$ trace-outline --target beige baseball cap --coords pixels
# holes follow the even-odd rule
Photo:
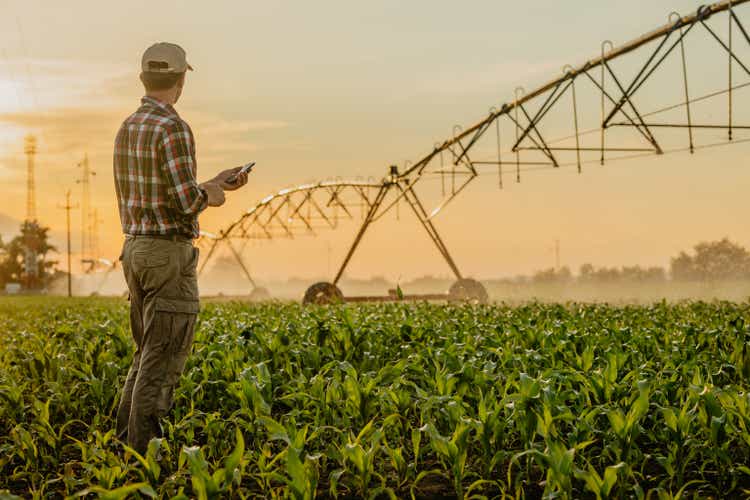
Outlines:
[[[182,73],[194,69],[187,63],[185,50],[178,45],[172,43],[160,42],[153,45],[146,49],[142,58],[142,71],[152,73]]]

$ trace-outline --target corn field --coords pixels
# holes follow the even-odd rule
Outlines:
[[[113,430],[119,390],[133,354],[124,300],[0,298],[0,492],[0,498],[296,498],[650,498],[654,499],[747,497],[750,493],[750,303],[658,303],[648,306],[579,305],[461,306],[420,303],[317,307],[283,304],[206,303],[203,308],[193,350],[160,439],[153,439],[142,457],[117,440]]]

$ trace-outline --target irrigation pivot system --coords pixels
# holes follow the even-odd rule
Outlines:
[[[336,227],[341,218],[361,218],[360,227],[332,282],[316,283],[307,290],[303,302],[327,302],[333,300],[384,300],[416,297],[392,291],[385,297],[345,297],[337,285],[370,226],[402,203],[410,208],[457,280],[448,292],[420,297],[484,301],[488,296],[480,282],[464,276],[435,225],[434,218],[478,176],[496,176],[500,189],[509,177],[520,183],[523,171],[574,168],[580,173],[587,166],[671,153],[688,152],[750,140],[750,107],[746,98],[750,79],[750,37],[737,11],[749,0],[722,1],[701,7],[689,15],[669,14],[667,24],[618,47],[608,40],[602,43],[599,55],[578,66],[565,66],[559,76],[528,92],[518,86],[511,101],[491,109],[484,118],[468,128],[454,127],[452,136],[436,144],[418,160],[399,167],[392,164],[383,180],[333,180],[286,189],[263,199],[216,235],[205,235],[199,243],[209,249],[201,267],[202,271],[221,244],[228,247],[253,285],[253,278],[243,262],[242,253],[248,240],[288,238]]]

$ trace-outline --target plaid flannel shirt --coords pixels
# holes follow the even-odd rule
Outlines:
[[[142,98],[140,108],[124,121],[115,139],[113,168],[121,222],[123,233],[137,235],[169,235],[174,234],[195,238],[199,236],[198,214],[207,207],[207,194],[196,182],[195,141],[191,130],[187,123],[181,119],[173,107],[156,99],[147,96]]]

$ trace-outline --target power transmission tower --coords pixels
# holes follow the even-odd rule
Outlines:
[[[27,192],[26,215],[26,221],[32,221],[36,220],[35,184],[35,178],[34,171],[35,167],[34,163],[36,152],[36,139],[32,134],[25,137],[25,146],[24,151],[27,157]]]
[[[91,170],[87,153],[84,158],[77,166],[82,168],[82,176],[76,182],[82,185],[81,212],[81,260],[82,270],[85,270],[83,266],[92,259],[92,241],[91,237],[92,227],[92,216],[90,206],[90,188],[91,176],[95,176],[96,172]]]
[[[68,297],[72,297],[72,276],[71,253],[71,230],[70,211],[73,209],[78,208],[78,204],[72,206],[70,200],[71,192],[69,189],[66,193],[66,203],[62,206],[58,205],[58,207],[66,211],[67,237],[67,262],[68,274],[67,281]]]
[[[36,146],[36,138],[32,135],[25,136],[25,144],[24,151],[27,157],[27,189],[26,220],[27,224],[35,224],[36,218],[35,185],[35,156],[37,151]],[[26,288],[30,289],[34,280],[38,273],[38,265],[37,254],[30,243],[27,238],[25,243],[24,267],[26,278]]]

